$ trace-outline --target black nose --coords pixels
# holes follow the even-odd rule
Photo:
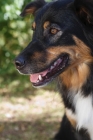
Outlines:
[[[17,69],[23,68],[25,64],[25,61],[23,57],[17,57],[15,60],[15,65]]]

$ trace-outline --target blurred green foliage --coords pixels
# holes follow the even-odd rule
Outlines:
[[[30,18],[28,17],[23,18],[19,16],[21,11],[26,4],[32,0],[6,0],[4,1],[0,1],[0,77],[3,76],[8,75],[8,76],[13,74],[14,75],[16,74],[15,65],[14,67],[13,61],[15,57],[23,48],[27,46],[27,45],[31,39],[32,32],[31,27],[31,23],[33,19],[32,15]]]

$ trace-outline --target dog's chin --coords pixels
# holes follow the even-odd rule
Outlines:
[[[48,68],[43,71],[41,69],[41,72],[33,74],[30,74],[30,80],[33,86],[36,87],[41,87],[47,85],[49,83],[60,74],[66,69],[68,65],[69,57],[66,53],[64,56],[63,54],[63,56],[59,58],[55,61],[54,62],[53,64],[48,67],[50,68]]]

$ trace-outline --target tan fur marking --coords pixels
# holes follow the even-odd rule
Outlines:
[[[38,69],[40,66],[41,69],[46,67],[47,64],[42,62],[43,61],[44,55],[46,55],[42,53],[44,52],[36,52],[32,55],[34,56],[31,56],[31,60],[32,59],[36,61],[38,61],[38,62],[37,65]],[[42,61],[40,61],[38,60],[42,60]]]
[[[70,114],[67,109],[66,112],[66,116],[73,127],[76,128],[77,124],[75,117],[72,113],[71,115],[71,111]]]
[[[43,26],[44,30],[45,29],[50,25],[50,22],[48,21],[46,21]]]
[[[83,63],[78,66],[73,68],[71,68],[69,69],[64,72],[62,72],[64,73],[60,75],[60,79],[61,78],[63,83],[65,84],[67,88],[71,88],[69,87],[76,89],[76,88],[80,88],[84,83],[85,81],[86,83],[87,77],[88,77],[90,72],[89,69],[89,67],[85,64]]]
[[[36,23],[34,21],[32,25],[33,29],[37,28],[36,27]]]
[[[73,127],[76,128],[76,121],[68,116],[67,117]]]
[[[40,52],[35,52],[31,58],[32,59],[37,59],[37,60],[44,54]]]

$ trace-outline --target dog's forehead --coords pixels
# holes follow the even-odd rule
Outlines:
[[[35,17],[35,21],[37,21],[37,22],[41,20],[43,21],[50,20],[51,21],[53,19],[57,20],[55,19],[58,18],[60,14],[61,13],[66,9],[67,11],[67,5],[73,0],[60,0],[58,1],[48,3],[42,7],[42,8],[38,10]]]

